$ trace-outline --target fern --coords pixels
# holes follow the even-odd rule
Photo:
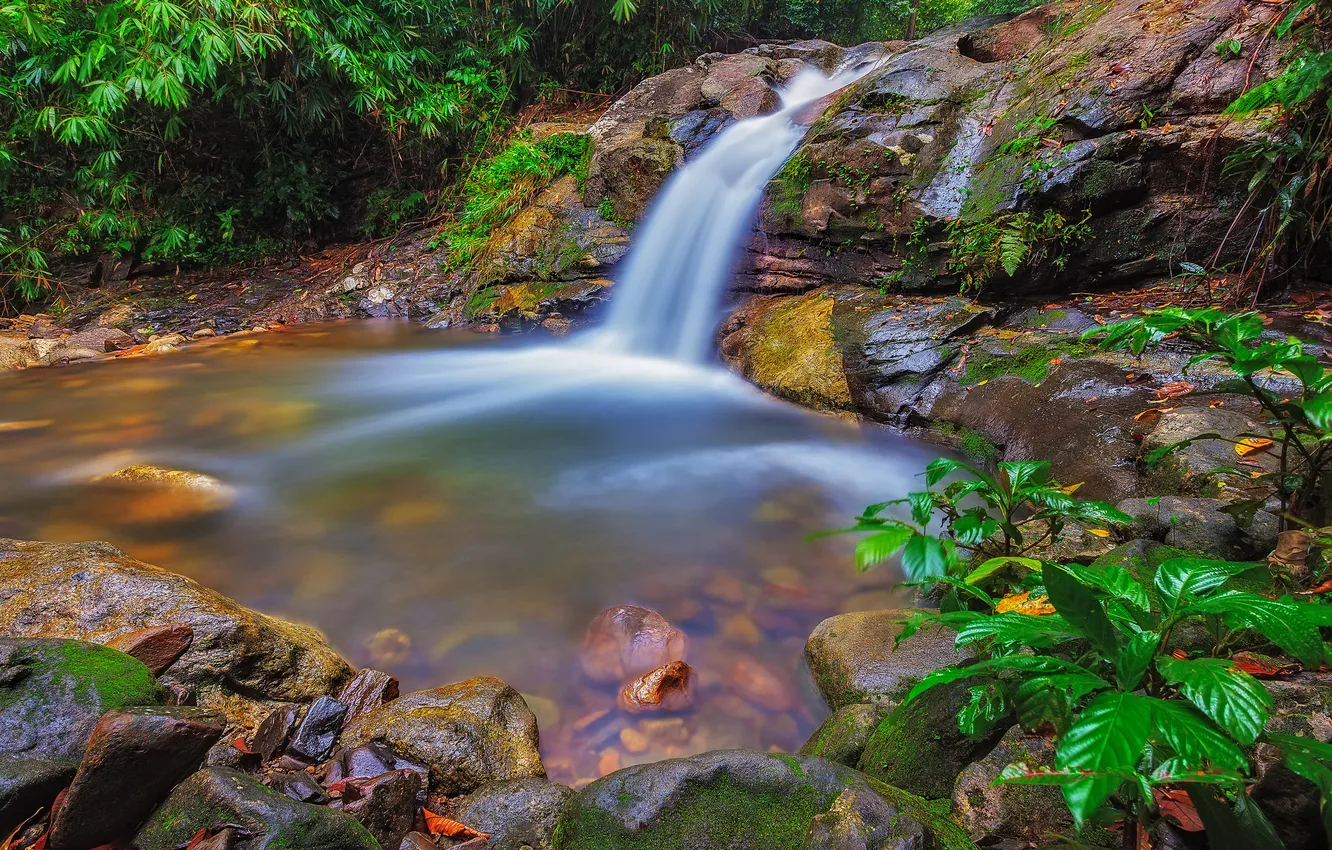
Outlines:
[[[1009,222],[1000,233],[999,242],[1000,261],[1003,269],[1010,276],[1015,275],[1029,253],[1030,247],[1025,229],[1018,222]]]

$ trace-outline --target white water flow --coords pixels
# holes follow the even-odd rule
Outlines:
[[[636,354],[697,363],[707,358],[721,300],[739,248],[750,227],[766,186],[793,153],[804,134],[803,114],[814,102],[861,78],[874,67],[865,63],[828,76],[812,69],[799,73],[781,93],[781,109],[775,113],[740,121],[725,129],[700,155],[670,178],[638,231],[613,296],[608,323],[599,337],[603,345]]]

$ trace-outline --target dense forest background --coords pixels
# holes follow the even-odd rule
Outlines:
[[[908,37],[980,14],[1021,12],[1031,0],[304,0],[116,0],[100,4],[67,0],[0,0],[0,291],[9,301],[38,299],[48,285],[49,269],[63,257],[110,255],[144,261],[215,264],[259,260],[318,241],[377,233],[457,204],[467,170],[502,141],[519,108],[535,102],[574,105],[592,95],[621,93],[638,81],[714,49],[738,50],[766,39],[824,38],[844,44]],[[1300,121],[1299,152],[1278,154],[1278,177],[1294,155],[1301,159],[1299,182],[1268,179],[1268,195],[1285,190],[1287,207],[1303,205],[1328,166],[1326,88],[1332,65],[1315,0],[1293,0],[1284,29],[1310,22],[1283,86],[1257,93],[1246,109],[1281,104]]]

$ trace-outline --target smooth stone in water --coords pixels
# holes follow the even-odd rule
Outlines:
[[[53,850],[83,850],[128,839],[171,790],[198,768],[212,744],[221,737],[226,727],[226,718],[217,712],[189,707],[138,707],[109,710],[97,723],[77,773],[50,828],[47,845]]]
[[[132,706],[162,705],[166,694],[149,669],[131,656],[101,645],[58,639],[0,639],[0,751],[8,758],[29,758],[78,763],[100,717],[108,710]]]
[[[816,685],[832,709],[858,703],[879,702],[894,705],[902,699],[910,688],[931,672],[970,659],[971,652],[959,653],[954,647],[954,633],[938,628],[924,628],[895,648],[894,641],[903,629],[902,624],[916,609],[890,609],[879,611],[842,614],[824,620],[812,632],[806,644],[805,654]]]
[[[584,673],[594,681],[622,683],[672,661],[686,661],[687,639],[684,633],[670,624],[657,612],[638,606],[620,606],[604,611],[593,620],[585,634],[580,660]]]
[[[431,791],[451,796],[466,793],[488,782],[529,777],[546,777],[538,750],[537,721],[517,691],[494,677],[476,677],[460,683],[406,695],[347,725],[340,741],[346,748],[379,742],[406,759],[429,768]]]
[[[481,832],[490,834],[488,846],[492,850],[552,850],[554,833],[559,817],[574,792],[566,786],[535,778],[512,780],[487,785],[453,802],[454,818]]]
[[[264,787],[248,775],[226,768],[207,768],[196,773],[177,787],[152,816],[133,841],[138,850],[174,850],[187,844],[200,829],[214,831],[233,824],[241,827],[249,834],[237,838],[234,848],[241,850],[380,850],[373,836],[351,816],[327,807],[298,802]]]

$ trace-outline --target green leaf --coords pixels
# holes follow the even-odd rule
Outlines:
[[[1154,740],[1162,742],[1192,770],[1209,764],[1226,771],[1244,773],[1248,768],[1248,759],[1235,743],[1193,706],[1177,700],[1154,700],[1153,705]]]
[[[932,687],[982,675],[1003,671],[1014,671],[1038,674],[1071,673],[1090,675],[1076,664],[1056,658],[1042,656],[1010,655],[979,661],[963,667],[947,667],[930,673],[912,688],[903,702],[908,702]],[[1109,683],[1101,680],[1104,687],[1110,687]]]
[[[968,702],[960,711],[958,717],[959,730],[973,739],[980,739],[990,734],[999,723],[1009,716],[1012,710],[1002,689],[996,682],[991,682],[969,688]]]
[[[1243,745],[1251,745],[1264,728],[1273,699],[1257,679],[1235,668],[1233,662],[1221,659],[1207,659],[1185,660],[1163,655],[1157,659],[1157,669],[1168,682],[1180,686],[1181,694]]]
[[[1086,567],[1068,564],[1065,568],[1071,572],[1081,581],[1105,592],[1115,598],[1131,605],[1143,612],[1151,611],[1150,599],[1142,584],[1126,570],[1118,566]]]
[[[1152,710],[1149,701],[1130,693],[1104,692],[1095,697],[1060,741],[1056,755],[1056,768],[1065,771],[1086,771],[1111,774],[1107,776],[1093,776],[1080,783],[1062,786],[1063,794],[1070,810],[1079,826],[1098,809],[1123,782],[1118,774],[1133,774],[1151,729]]]
[[[855,564],[858,572],[864,572],[890,558],[910,540],[917,535],[913,529],[905,525],[893,525],[869,535],[858,542],[855,551]]]
[[[1019,644],[1032,647],[1047,647],[1060,642],[1081,638],[1082,634],[1073,628],[1061,617],[1053,615],[1037,616],[1009,612],[977,618],[959,629],[955,643],[959,647],[987,638],[992,638],[1000,644]]]
[[[935,507],[934,495],[928,491],[908,493],[907,500],[909,504],[913,520],[919,525],[923,527],[927,525],[932,517]]]
[[[1204,785],[1190,783],[1184,785],[1206,829],[1210,850],[1285,850],[1284,844],[1268,820],[1242,790],[1233,804],[1226,800],[1219,789]]]
[[[1087,781],[1090,776],[1113,778],[1120,782],[1133,778],[1131,772],[1093,772],[1061,770],[1042,767],[1031,767],[1022,762],[1006,766],[997,777],[997,783],[1019,785],[1046,785],[1067,786],[1080,784]]]
[[[1324,392],[1305,400],[1302,405],[1305,416],[1313,427],[1324,432],[1332,430],[1332,392]]]
[[[1154,579],[1154,583],[1166,613],[1172,613],[1183,599],[1216,589],[1232,577],[1253,568],[1255,564],[1185,557],[1166,560],[1158,569]]]
[[[1308,668],[1315,669],[1321,667],[1326,652],[1318,627],[1301,616],[1303,606],[1271,599],[1255,594],[1236,591],[1230,591],[1193,603],[1187,613],[1220,614],[1233,626],[1237,625],[1257,631],[1265,638],[1296,658]]]
[[[1152,632],[1141,632],[1136,634],[1120,648],[1116,661],[1117,674],[1121,690],[1130,691],[1136,690],[1143,676],[1149,668],[1161,639],[1159,634]]]
[[[949,561],[949,551],[945,542],[931,536],[917,534],[910,538],[903,549],[901,560],[904,573],[912,579],[921,579],[946,575]]]
[[[1036,571],[1042,569],[1042,563],[1038,560],[1031,558],[1012,556],[1002,556],[989,559],[981,564],[964,578],[965,582],[972,585],[977,584],[1008,566],[1015,566],[1030,571]]]
[[[1056,565],[1046,564],[1042,572],[1043,580],[1051,603],[1065,620],[1090,641],[1093,647],[1111,659],[1118,655],[1119,633],[1106,614],[1104,606],[1094,592],[1071,573]]]
[[[1038,676],[1019,683],[1013,689],[1013,699],[1018,721],[1026,730],[1034,730],[1049,722],[1062,735],[1071,724],[1074,713],[1084,697],[1091,693],[1108,688],[1110,684],[1098,676],[1084,671]]]
[[[1031,485],[1038,485],[1043,484],[1048,480],[1051,467],[1050,461],[1017,461],[1000,463],[998,467],[1008,478],[1011,490],[1015,494]]]

